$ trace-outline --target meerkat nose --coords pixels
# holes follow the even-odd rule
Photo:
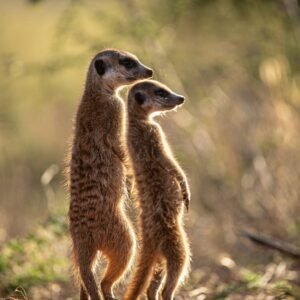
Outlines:
[[[177,97],[178,101],[180,104],[184,103],[185,99],[185,97],[181,95],[178,95]]]
[[[153,76],[153,72],[152,69],[146,69],[146,76],[148,77],[152,77]]]

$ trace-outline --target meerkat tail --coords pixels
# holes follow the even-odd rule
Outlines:
[[[96,282],[94,276],[92,269],[94,263],[96,258],[97,249],[89,235],[85,237],[87,238],[81,240],[79,244],[73,242],[73,265],[75,278],[77,282],[80,282],[80,300],[86,300],[88,294],[94,300],[101,300]]]
[[[138,299],[141,294],[145,291],[151,279],[153,271],[153,265],[154,267],[156,261],[156,257],[153,251],[147,251],[147,253],[143,252],[143,256],[139,258],[138,266],[137,267],[134,275],[125,294],[124,300],[133,300]]]

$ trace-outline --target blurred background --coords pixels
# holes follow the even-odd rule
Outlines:
[[[183,107],[159,120],[178,159],[188,176],[192,191],[191,211],[186,215],[186,225],[191,241],[193,254],[192,271],[189,282],[177,299],[300,299],[300,293],[295,286],[299,285],[299,277],[294,263],[269,250],[258,248],[240,236],[238,231],[245,229],[268,234],[299,246],[300,220],[299,189],[300,167],[300,11],[296,0],[167,0],[163,1],[113,0],[107,1],[85,0],[0,0],[0,283],[0,297],[9,295],[18,287],[20,294],[37,299],[73,299],[74,289],[71,284],[68,256],[69,241],[66,232],[66,217],[68,202],[63,176],[64,160],[72,132],[73,117],[82,94],[87,68],[91,58],[99,51],[107,47],[120,48],[134,53],[155,71],[155,78],[163,82],[179,93],[186,95],[187,101]],[[287,294],[290,298],[262,298]]]

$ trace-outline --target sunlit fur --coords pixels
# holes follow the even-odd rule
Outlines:
[[[75,268],[78,272],[81,285],[80,300],[98,300],[102,299],[92,272],[92,267],[98,250],[108,261],[108,266],[101,283],[101,288],[104,299],[114,299],[112,288],[114,284],[122,278],[131,265],[135,247],[135,237],[129,221],[124,210],[126,148],[124,142],[124,103],[115,93],[117,88],[125,84],[131,84],[134,80],[126,79],[129,75],[137,80],[143,78],[149,77],[149,69],[142,65],[132,54],[115,50],[106,50],[101,52],[92,60],[88,72],[84,93],[76,115],[73,141],[69,161],[69,176],[70,204],[69,213],[70,231],[72,239]],[[120,56],[129,56],[135,59],[138,66],[133,70],[128,71],[118,63]],[[101,77],[96,70],[93,62],[98,59],[102,59],[107,67],[105,72]]]
[[[128,96],[128,127],[127,138],[129,154],[135,178],[135,190],[139,215],[138,233],[140,245],[132,279],[125,294],[125,300],[138,300],[147,289],[148,300],[158,299],[160,287],[164,281],[161,294],[163,300],[172,300],[176,289],[188,274],[190,258],[190,249],[188,241],[183,225],[183,215],[184,205],[188,206],[190,199],[189,189],[185,175],[174,158],[161,128],[152,118],[154,113],[167,110],[166,106],[153,94],[155,88],[162,87],[170,92],[170,98],[179,96],[160,83],[148,80],[132,86]],[[147,98],[143,104],[137,103],[135,96],[138,91]],[[168,110],[173,109],[169,105]],[[166,103],[170,100],[166,99]]]

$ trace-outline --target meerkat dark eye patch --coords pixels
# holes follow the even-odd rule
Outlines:
[[[134,60],[130,58],[126,57],[127,58],[123,58],[119,60],[119,64],[123,66],[128,70],[132,69],[133,68],[137,67],[137,62]]]
[[[98,74],[98,75],[103,76],[105,74],[106,68],[104,61],[101,59],[97,60],[96,59],[94,66],[95,64],[95,68]]]
[[[141,105],[145,102],[146,98],[145,95],[140,92],[136,92],[138,93],[135,93],[134,97],[136,101],[139,105]]]
[[[158,96],[162,98],[165,98],[169,96],[169,92],[163,89],[158,89],[154,91],[154,93],[157,97]]]

